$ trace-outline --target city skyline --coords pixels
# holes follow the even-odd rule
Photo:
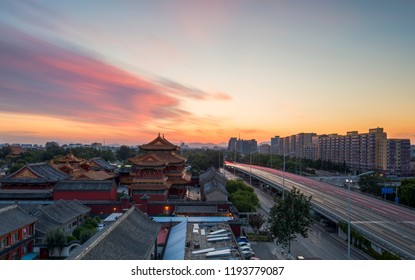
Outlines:
[[[367,132],[370,128],[383,127],[390,138],[406,138],[415,143],[414,119],[415,89],[415,20],[411,13],[415,4],[407,1],[350,1],[346,3],[319,1],[164,1],[150,2],[144,1],[117,3],[110,1],[91,2],[63,1],[52,3],[45,1],[1,1],[0,6],[0,89],[0,143],[30,143],[43,144],[48,141],[63,143],[85,143],[102,142],[134,145],[147,142],[160,132],[172,142],[226,143],[231,136],[264,142],[277,135],[283,137],[303,132],[344,135],[349,131]]]

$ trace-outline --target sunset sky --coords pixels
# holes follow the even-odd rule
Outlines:
[[[231,136],[266,141],[277,135],[282,137],[304,132],[345,134],[352,130],[367,132],[370,128],[383,127],[390,138],[408,138],[415,144],[415,1],[352,0],[344,1],[245,1],[241,0],[213,1],[74,1],[1,1],[0,6],[0,143],[41,143],[56,141],[62,144],[102,142],[135,145],[152,141],[160,131],[170,142],[227,142]]]

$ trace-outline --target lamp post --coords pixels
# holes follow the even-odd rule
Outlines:
[[[283,142],[283,170],[282,183],[283,187],[282,194],[282,198],[284,201],[285,197],[285,179],[286,163],[286,157],[285,142]],[[289,154],[293,154],[295,152],[289,152]]]
[[[350,205],[350,185],[354,182],[350,179],[346,179],[346,182],[348,186],[348,230],[347,235],[348,235],[347,239],[348,241],[347,258],[350,259],[351,235],[351,228]]]
[[[251,151],[250,156],[250,184],[252,187],[252,155],[253,151]]]
[[[282,184],[283,182],[282,198],[284,201],[285,197],[285,171],[286,155],[285,147],[285,143],[284,141],[283,147],[284,151],[283,158],[283,169]]]

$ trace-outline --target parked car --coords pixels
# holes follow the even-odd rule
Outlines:
[[[237,238],[237,242],[248,242],[248,240],[246,236],[240,236]]]
[[[243,246],[247,246],[251,247],[251,244],[247,242],[239,242],[237,243],[239,247],[240,245],[240,247]]]
[[[105,224],[99,223],[101,224],[98,224],[96,228],[98,232],[99,231],[102,230],[104,228]]]
[[[252,252],[242,252],[242,254],[244,258],[249,260],[250,258],[255,257],[255,254]]]
[[[242,246],[241,248],[240,246],[240,250],[243,252],[253,252],[253,249],[252,251],[251,247],[246,246]]]

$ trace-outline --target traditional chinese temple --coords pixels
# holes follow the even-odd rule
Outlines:
[[[52,166],[60,171],[72,176],[73,179],[78,180],[111,180],[116,176],[111,170],[107,171],[107,169],[102,167],[98,163],[106,162],[102,159],[93,159],[89,161],[84,159],[79,158],[73,155],[71,151],[68,154],[62,157],[56,159],[50,162]],[[108,163],[105,164],[109,165]]]
[[[179,147],[171,143],[159,134],[157,138],[150,142],[138,147],[145,153],[129,159],[132,164],[130,175],[129,190],[129,194],[133,199],[136,204],[141,204],[141,198],[150,201],[158,201],[181,200],[186,198],[187,187],[191,180],[191,174],[185,172],[185,167],[186,159],[177,154]]]

